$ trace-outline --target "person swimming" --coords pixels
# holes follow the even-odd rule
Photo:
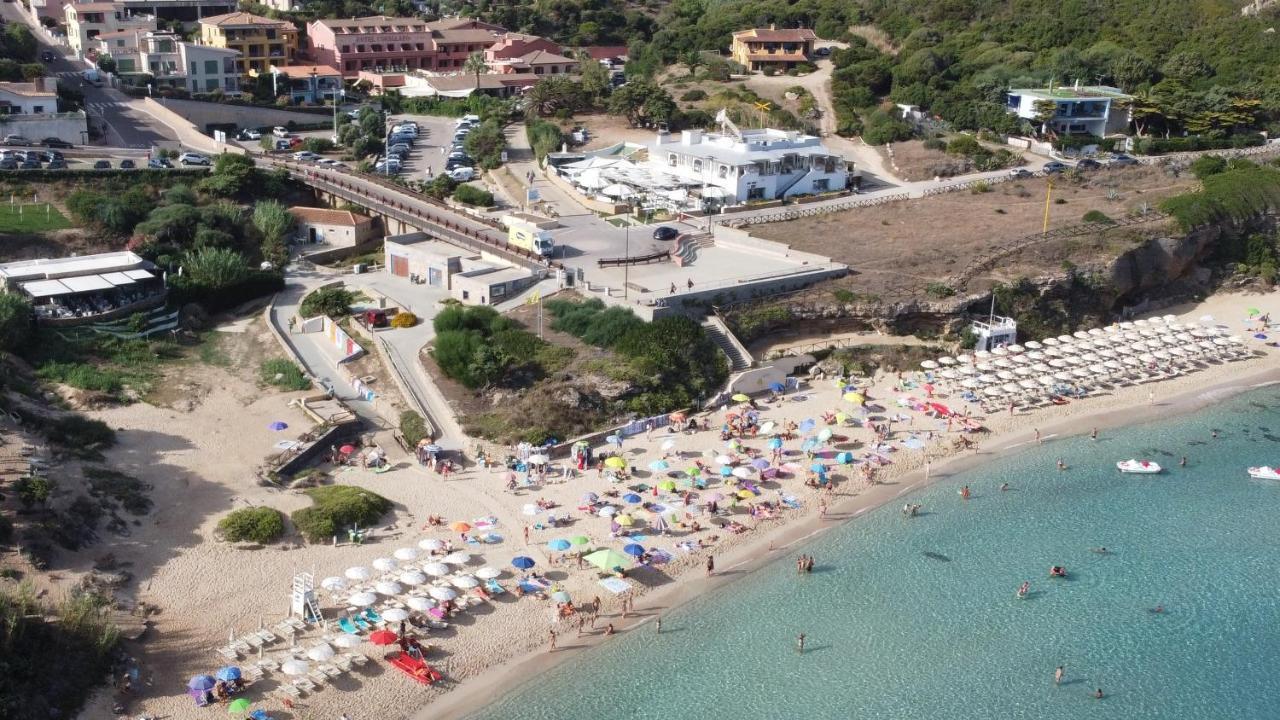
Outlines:
[[[1162,604],[1159,604],[1153,608],[1149,609],[1149,612],[1153,614],[1163,614],[1165,611]]]
[[[1097,547],[1095,548],[1090,548],[1091,552],[1102,555],[1106,555],[1111,552],[1105,547]]]
[[[1052,566],[1049,572],[1050,577],[1054,577],[1063,578],[1067,577],[1067,572],[1065,568],[1066,567],[1054,565],[1056,566]]]
[[[1017,597],[1020,599],[1025,599],[1029,591],[1030,585],[1029,581],[1024,581],[1017,591]]]

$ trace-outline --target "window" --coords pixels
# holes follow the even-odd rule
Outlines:
[[[217,79],[206,79],[206,91],[211,92],[218,89],[218,83]]]
[[[462,299],[465,300],[469,299],[469,292],[463,289],[462,294],[463,295]]]
[[[826,178],[815,180],[813,186],[815,191],[820,192],[824,192],[830,189],[829,188],[830,180]]]
[[[491,287],[490,293],[493,298],[503,297],[506,293],[506,289],[505,285],[498,285]]]
[[[764,198],[764,188],[760,187],[753,187],[748,189],[747,200],[759,200]]]
[[[343,45],[342,47],[341,45],[341,52],[343,53],[347,53],[351,52],[351,46],[347,45]]]
[[[43,113],[44,109],[42,105],[34,105],[32,108],[32,113],[36,114]]]
[[[355,69],[355,61],[346,61],[344,65],[344,69],[349,72],[354,71]]]
[[[204,63],[204,73],[207,75],[217,75],[219,72],[219,64],[217,60],[206,60]]]
[[[729,169],[727,165],[721,164],[718,168],[718,178],[723,179],[727,178],[728,173],[728,169]]]
[[[703,163],[701,159],[695,159],[692,164],[693,172],[701,172],[703,168]]]
[[[668,165],[672,167],[676,166],[678,162],[678,156],[673,153],[669,153],[667,159]]]

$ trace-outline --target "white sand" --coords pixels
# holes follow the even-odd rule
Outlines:
[[[336,480],[366,487],[394,500],[396,507],[367,544],[242,550],[214,540],[216,522],[235,506],[266,504],[288,513],[309,503],[303,495],[259,487],[252,472],[277,441],[306,425],[299,411],[285,406],[290,395],[258,393],[251,385],[218,368],[206,368],[204,382],[213,389],[191,413],[137,404],[96,414],[123,432],[109,459],[123,469],[153,483],[156,507],[130,538],[84,551],[77,568],[109,550],[120,560],[132,562],[139,599],[163,609],[137,653],[149,684],[129,708],[132,715],[207,718],[218,709],[195,709],[184,691],[187,677],[215,670],[224,662],[213,650],[226,643],[229,630],[245,631],[280,620],[288,611],[290,578],[297,572],[314,570],[320,579],[429,537],[458,537],[447,531],[428,533],[419,530],[429,513],[453,521],[495,515],[505,542],[485,548],[473,567],[488,563],[508,570],[511,557],[525,553],[581,602],[598,595],[605,601],[604,619],[624,631],[638,620],[615,617],[617,602],[596,584],[596,572],[548,565],[547,539],[583,534],[608,542],[608,521],[575,510],[583,493],[604,488],[593,473],[534,492],[506,493],[500,472],[469,470],[446,482],[403,459],[388,436],[378,440],[403,467],[382,475],[355,470],[341,471]],[[421,717],[453,717],[486,701],[515,677],[522,678],[601,638],[597,633],[578,640],[574,626],[561,629],[560,650],[546,653],[553,603],[529,598],[517,600],[509,596],[472,612],[446,634],[428,638],[440,649],[427,658],[447,674],[453,692],[421,688],[380,660],[381,648],[362,647],[376,662],[301,700],[307,717],[401,718],[422,709]],[[966,454],[969,463],[1027,442],[1031,427],[1052,436],[1169,413],[1171,399],[1188,393],[1208,402],[1205,389],[1230,384],[1241,387],[1277,370],[1273,352],[1264,358],[1216,366],[1176,380],[1124,389],[1107,395],[1010,418],[1003,412],[986,419],[992,433],[978,436],[983,452]],[[796,480],[783,480],[784,489],[800,497],[805,506],[740,537],[714,530],[722,539],[714,551],[720,570],[768,556],[767,542],[779,548],[917,486],[925,452],[900,450],[879,477],[901,483],[864,488],[856,478],[841,483],[825,523],[816,518],[816,494]],[[677,555],[677,560],[658,569],[671,578],[691,567],[699,571],[641,594],[636,603],[643,616],[717,584],[701,577],[705,554]],[[1274,295],[1223,296],[1182,312],[1191,320],[1209,312],[1239,334],[1246,307],[1280,310]],[[530,519],[520,508],[540,496],[553,499],[579,519],[570,529],[531,532],[531,546],[525,547],[520,534]],[[688,453],[722,446],[715,431],[691,436],[654,433],[653,442],[630,438],[624,448],[633,465],[642,468],[661,454],[656,445],[671,436]],[[842,405],[831,383],[819,383],[806,401],[765,406],[765,419],[809,418]],[[266,697],[281,676],[270,674],[246,695],[272,712],[282,711],[279,699]],[[929,448],[934,479],[952,470],[944,464],[953,435]],[[82,715],[87,718],[109,717],[109,698],[105,692]],[[882,379],[869,391],[873,401],[892,401],[891,379]],[[914,430],[942,429],[937,421],[916,416]],[[871,435],[867,429],[843,428],[840,433],[865,442]],[[273,419],[289,422],[291,429],[281,435],[266,428]],[[671,549],[678,538],[647,539],[643,544]],[[327,592],[317,591],[330,616],[335,611]],[[1147,393],[1154,388],[1158,403],[1148,408]],[[302,645],[321,635],[309,630]]]

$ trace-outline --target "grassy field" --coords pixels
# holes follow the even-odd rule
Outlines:
[[[7,204],[0,205],[0,233],[35,233],[69,228],[72,224],[55,208],[45,203],[35,204],[28,204],[20,207]]]

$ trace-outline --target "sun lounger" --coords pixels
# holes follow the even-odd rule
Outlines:
[[[380,625],[384,624],[382,617],[371,608],[365,608],[363,612],[363,617],[367,620],[375,624]]]
[[[504,594],[506,591],[496,579],[490,578],[485,581],[485,590],[492,595],[497,595]]]
[[[345,672],[335,665],[331,664],[325,664],[318,668],[320,672],[330,679],[339,677]]]
[[[233,662],[237,661],[239,657],[238,653],[230,646],[224,646],[217,650],[218,654],[228,661]]]
[[[256,633],[252,633],[242,637],[242,639],[254,648],[260,648],[266,643],[261,636]]]
[[[262,668],[256,665],[251,665],[244,668],[243,671],[244,676],[250,680],[255,681],[260,680],[264,677],[264,672]]]
[[[306,677],[300,677],[293,680],[292,685],[299,690],[308,693],[316,691],[316,686],[314,682]]]
[[[346,633],[352,635],[359,635],[361,631],[356,626],[350,618],[343,617],[338,620],[339,627]]]
[[[299,631],[306,629],[306,625],[302,619],[292,616],[290,616],[281,622]]]
[[[350,619],[356,626],[362,630],[372,630],[372,625],[359,616],[355,616]]]
[[[302,693],[301,689],[290,683],[286,683],[281,685],[278,690],[290,698],[297,699],[301,697]]]
[[[279,638],[273,633],[266,629],[262,629],[257,633],[264,641],[266,643],[270,644],[278,641]]]
[[[279,668],[278,664],[272,659],[268,658],[264,658],[256,661],[255,666],[260,668],[265,671],[269,671],[273,672]]]
[[[352,666],[352,662],[350,658],[344,655],[336,656],[333,661],[337,668],[345,672],[349,672]]]
[[[230,644],[231,648],[238,653],[245,655],[249,654],[251,650],[250,646],[243,640],[238,640]]]
[[[343,653],[343,657],[347,658],[355,666],[359,667],[365,665],[370,659],[362,653],[355,652]]]
[[[326,684],[329,679],[326,673],[325,673],[319,668],[310,671],[306,677],[308,678],[318,686],[322,686]]]

